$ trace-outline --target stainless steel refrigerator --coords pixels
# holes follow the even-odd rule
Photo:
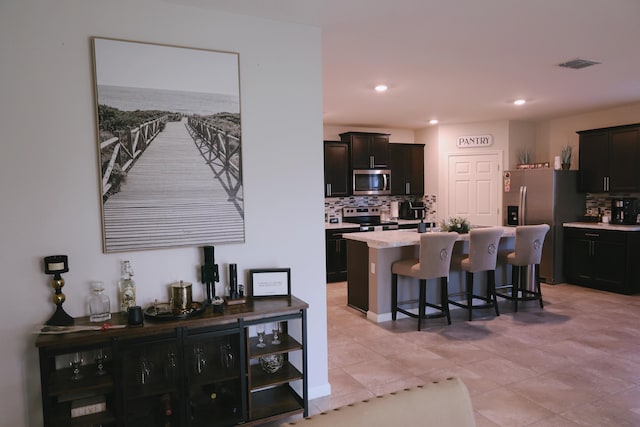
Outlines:
[[[541,280],[546,283],[554,284],[564,282],[563,267],[563,223],[578,221],[584,214],[586,206],[586,194],[578,192],[578,171],[555,170],[547,168],[504,171],[503,177],[503,207],[504,225],[510,226],[538,224],[545,223],[551,225],[544,242],[540,270]]]

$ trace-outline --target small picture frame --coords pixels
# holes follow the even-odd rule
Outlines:
[[[271,269],[253,269],[249,270],[251,289],[251,297],[291,296],[291,272],[290,268],[275,268]]]

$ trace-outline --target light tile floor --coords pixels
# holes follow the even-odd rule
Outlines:
[[[515,314],[509,301],[500,302],[501,316],[495,317],[492,310],[475,311],[473,322],[466,321],[464,310],[452,310],[453,324],[448,326],[443,318],[423,321],[423,331],[417,332],[417,320],[408,318],[377,324],[368,321],[363,314],[346,306],[346,282],[327,284],[329,377],[332,395],[310,401],[310,413],[313,414],[374,396],[450,376],[460,376],[470,390],[478,427],[500,426],[504,427],[523,426],[545,427],[560,426],[640,426],[640,295],[628,296],[598,291],[566,284],[542,286],[545,306],[542,311],[535,302],[524,303]]]

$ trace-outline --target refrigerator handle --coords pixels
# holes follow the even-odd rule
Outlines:
[[[527,187],[525,186],[521,186],[520,189],[519,213],[518,216],[518,225],[525,225],[525,219],[526,205]]]

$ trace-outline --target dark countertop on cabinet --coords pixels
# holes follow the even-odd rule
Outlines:
[[[599,230],[621,231],[625,231],[632,232],[640,231],[640,224],[633,225],[615,224],[606,223],[584,222],[571,222],[569,223],[563,223],[563,227],[575,228],[579,228]]]

